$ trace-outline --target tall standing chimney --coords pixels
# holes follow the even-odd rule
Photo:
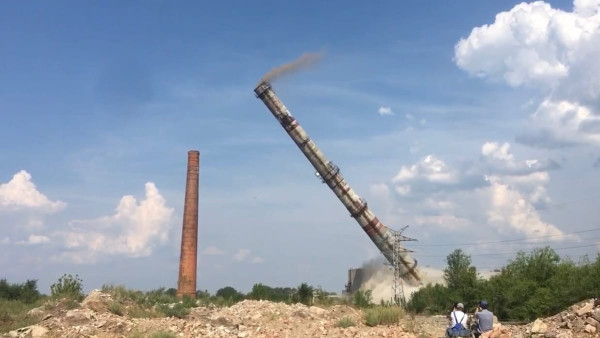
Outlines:
[[[199,151],[195,150],[188,151],[188,160],[186,186],[184,205],[181,248],[177,296],[181,297],[184,295],[188,295],[195,299],[196,293],[197,255],[198,223],[198,197],[199,175]]]

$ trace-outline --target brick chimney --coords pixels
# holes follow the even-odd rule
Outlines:
[[[195,150],[188,151],[188,160],[186,186],[184,205],[181,248],[177,296],[181,297],[184,295],[188,295],[195,299],[196,293],[197,255],[198,223],[198,197],[199,175],[199,151]]]

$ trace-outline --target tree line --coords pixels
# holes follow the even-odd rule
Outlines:
[[[444,271],[444,283],[428,284],[414,293],[407,304],[407,310],[418,313],[444,314],[450,311],[454,302],[463,302],[467,311],[473,312],[480,300],[485,299],[490,303],[490,309],[500,320],[521,321],[528,321],[558,313],[573,304],[582,300],[600,296],[600,253],[594,261],[585,256],[576,262],[568,258],[561,258],[551,247],[535,248],[529,253],[521,251],[503,267],[488,279],[484,278],[471,263],[471,257],[460,249],[455,250],[446,257],[447,265]]]

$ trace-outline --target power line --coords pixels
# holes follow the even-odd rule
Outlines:
[[[513,255],[519,253],[517,252],[507,252],[503,253],[490,253],[474,254],[468,255],[472,257],[484,256],[488,256],[509,255]],[[594,244],[590,245],[584,245],[567,247],[557,248],[551,248],[556,251],[559,250],[564,250],[580,248],[593,247],[599,247],[600,245],[600,244]],[[413,256],[424,257],[447,257],[447,255],[415,255]]]
[[[444,247],[453,246],[476,246],[486,244],[492,244],[512,242],[527,241],[537,239],[558,237],[562,237],[577,234],[591,232],[596,231],[600,231],[600,228],[590,229],[584,230],[568,233],[554,235],[550,235],[534,237],[515,239],[511,239],[495,241],[476,242],[462,243],[454,243],[446,244],[448,243],[418,244],[411,244],[411,246],[431,247],[432,246],[446,246]]]

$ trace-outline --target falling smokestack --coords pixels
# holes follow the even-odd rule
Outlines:
[[[180,261],[177,294],[180,297],[188,295],[195,299],[196,293],[197,255],[198,223],[198,197],[199,175],[199,151],[193,150],[188,152],[188,160],[183,220]]]
[[[340,170],[337,166],[328,160],[275,94],[269,82],[261,82],[254,90],[257,97],[261,99],[315,169],[317,175],[330,188],[377,247],[390,263],[394,265],[394,232],[382,224],[372,211],[368,207],[366,201],[359,197],[341,175]],[[410,283],[420,282],[420,278],[416,268],[417,263],[405,250],[399,250],[399,264],[403,273],[403,278]]]

